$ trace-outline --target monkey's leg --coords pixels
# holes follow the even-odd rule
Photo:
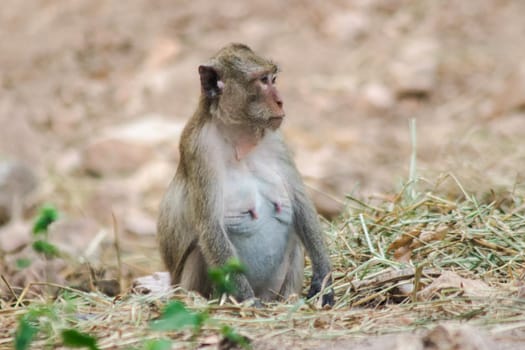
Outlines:
[[[212,290],[210,281],[208,277],[208,268],[203,255],[199,247],[197,245],[188,256],[185,261],[180,277],[180,286],[188,290],[197,291],[206,298],[210,297]]]
[[[304,255],[302,246],[298,243],[292,250],[290,254],[290,263],[283,284],[279,293],[284,299],[288,298],[292,294],[296,294],[300,295],[302,290],[303,285],[304,273]]]

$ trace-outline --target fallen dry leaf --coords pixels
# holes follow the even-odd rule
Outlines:
[[[419,237],[420,241],[426,243],[434,241],[440,241],[444,239],[450,228],[446,225],[440,225],[434,230],[426,230],[422,231]]]
[[[402,247],[400,247],[396,249],[393,255],[394,259],[397,261],[407,263],[410,261],[412,253],[412,249],[406,246]]]
[[[417,294],[419,300],[430,300],[435,296],[439,296],[442,291],[448,289],[455,289],[465,296],[476,297],[487,297],[493,293],[493,289],[483,282],[479,280],[475,280],[464,278],[454,272],[448,271],[443,271],[441,275],[437,278],[429,285]]]
[[[327,317],[320,317],[314,320],[314,327],[318,329],[325,329],[329,328],[330,324],[330,319]]]
[[[397,250],[397,249],[410,246],[414,239],[415,238],[419,237],[419,236],[421,232],[418,228],[417,230],[413,230],[407,233],[404,233],[390,244],[387,249],[387,251]]]
[[[394,251],[393,255],[395,260],[401,262],[409,262],[411,259],[413,250],[422,246],[427,243],[435,241],[440,241],[444,239],[449,230],[449,226],[443,224],[434,229],[426,230],[415,229],[407,233],[404,233],[390,244],[386,251]]]

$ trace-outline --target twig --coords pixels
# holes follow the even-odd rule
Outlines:
[[[416,181],[417,157],[417,143],[416,122],[416,118],[411,118],[409,126],[410,130],[411,142],[411,153],[409,169],[409,181],[410,185],[409,192],[410,198],[413,199],[416,197],[415,185]]]
[[[347,194],[345,197],[347,199],[355,202],[362,206],[362,207],[374,210],[375,211],[383,213],[385,212],[385,210],[381,208],[373,206],[370,204],[364,202],[352,196]]]
[[[417,292],[419,291],[421,282],[421,278],[423,270],[423,265],[420,265],[416,267],[414,277],[414,285],[412,293],[412,301],[413,303],[417,301]]]
[[[396,282],[414,277],[417,273],[417,269],[411,268],[406,268],[401,270],[387,270],[379,275],[372,278],[367,279],[358,281],[352,281],[352,287],[357,291],[362,289],[371,287],[375,288],[382,285],[389,283]],[[424,269],[421,273],[428,276],[437,276],[441,275],[441,270],[431,268],[433,269]]]
[[[485,240],[486,239],[478,238],[472,238],[473,241],[478,244],[487,248],[495,250],[499,250],[511,255],[517,255],[518,253],[516,250],[504,247],[498,245]]]
[[[31,283],[27,285],[26,286],[23,290],[19,297],[17,298],[17,302],[16,302],[14,307],[16,308],[17,307],[20,305],[32,284]],[[46,283],[48,283],[47,281]]]
[[[364,219],[364,217],[362,213],[361,214],[360,212],[359,217],[367,243],[368,246],[371,254],[373,255],[377,255],[375,248],[374,248],[369,235]]]
[[[318,193],[335,202],[340,205],[344,205],[345,204],[343,200],[318,188],[313,186],[309,184],[306,184],[306,187]]]
[[[1,278],[6,285],[9,290],[15,299],[18,299],[16,294],[12,287],[11,286],[8,282],[4,275],[2,275],[4,274],[0,275]]]

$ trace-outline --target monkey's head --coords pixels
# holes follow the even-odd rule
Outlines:
[[[274,63],[257,55],[246,45],[234,43],[222,48],[207,64],[199,66],[199,71],[203,98],[208,101],[212,115],[227,124],[254,126],[276,130],[280,125],[285,115],[282,100],[275,86],[276,75],[279,70]]]

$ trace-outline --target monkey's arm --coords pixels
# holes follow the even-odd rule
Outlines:
[[[288,185],[291,191],[293,207],[293,220],[296,232],[300,238],[311,260],[313,274],[310,289],[307,295],[308,299],[321,291],[323,281],[331,272],[331,266],[323,238],[321,229],[317,213],[313,204],[307,195],[304,184],[299,173],[296,168],[292,159],[288,158],[286,162],[288,165]],[[322,298],[322,305],[334,305],[334,297],[333,290],[329,287],[333,281],[329,275],[326,284],[327,289]]]
[[[222,188],[218,184],[217,174],[213,170],[209,164],[213,164],[213,159],[207,159],[203,156],[197,156],[194,163],[198,165],[196,168],[190,169],[188,178],[192,182],[191,186],[194,190],[190,195],[190,206],[194,211],[194,224],[197,229],[198,235],[198,244],[208,265],[215,267],[224,265],[230,259],[236,256],[235,248],[229,239],[225,230],[223,222],[224,215],[223,211],[222,194]],[[240,300],[246,300],[254,297],[254,292],[247,279],[244,274],[238,274],[233,277],[235,288],[234,296]]]
[[[170,273],[173,284],[179,284],[182,270],[184,266],[185,258],[195,237],[188,222],[185,207],[185,203],[187,200],[186,187],[184,182],[178,178],[174,178],[164,196],[160,206],[159,216],[157,224],[158,240],[160,251],[164,262]]]

